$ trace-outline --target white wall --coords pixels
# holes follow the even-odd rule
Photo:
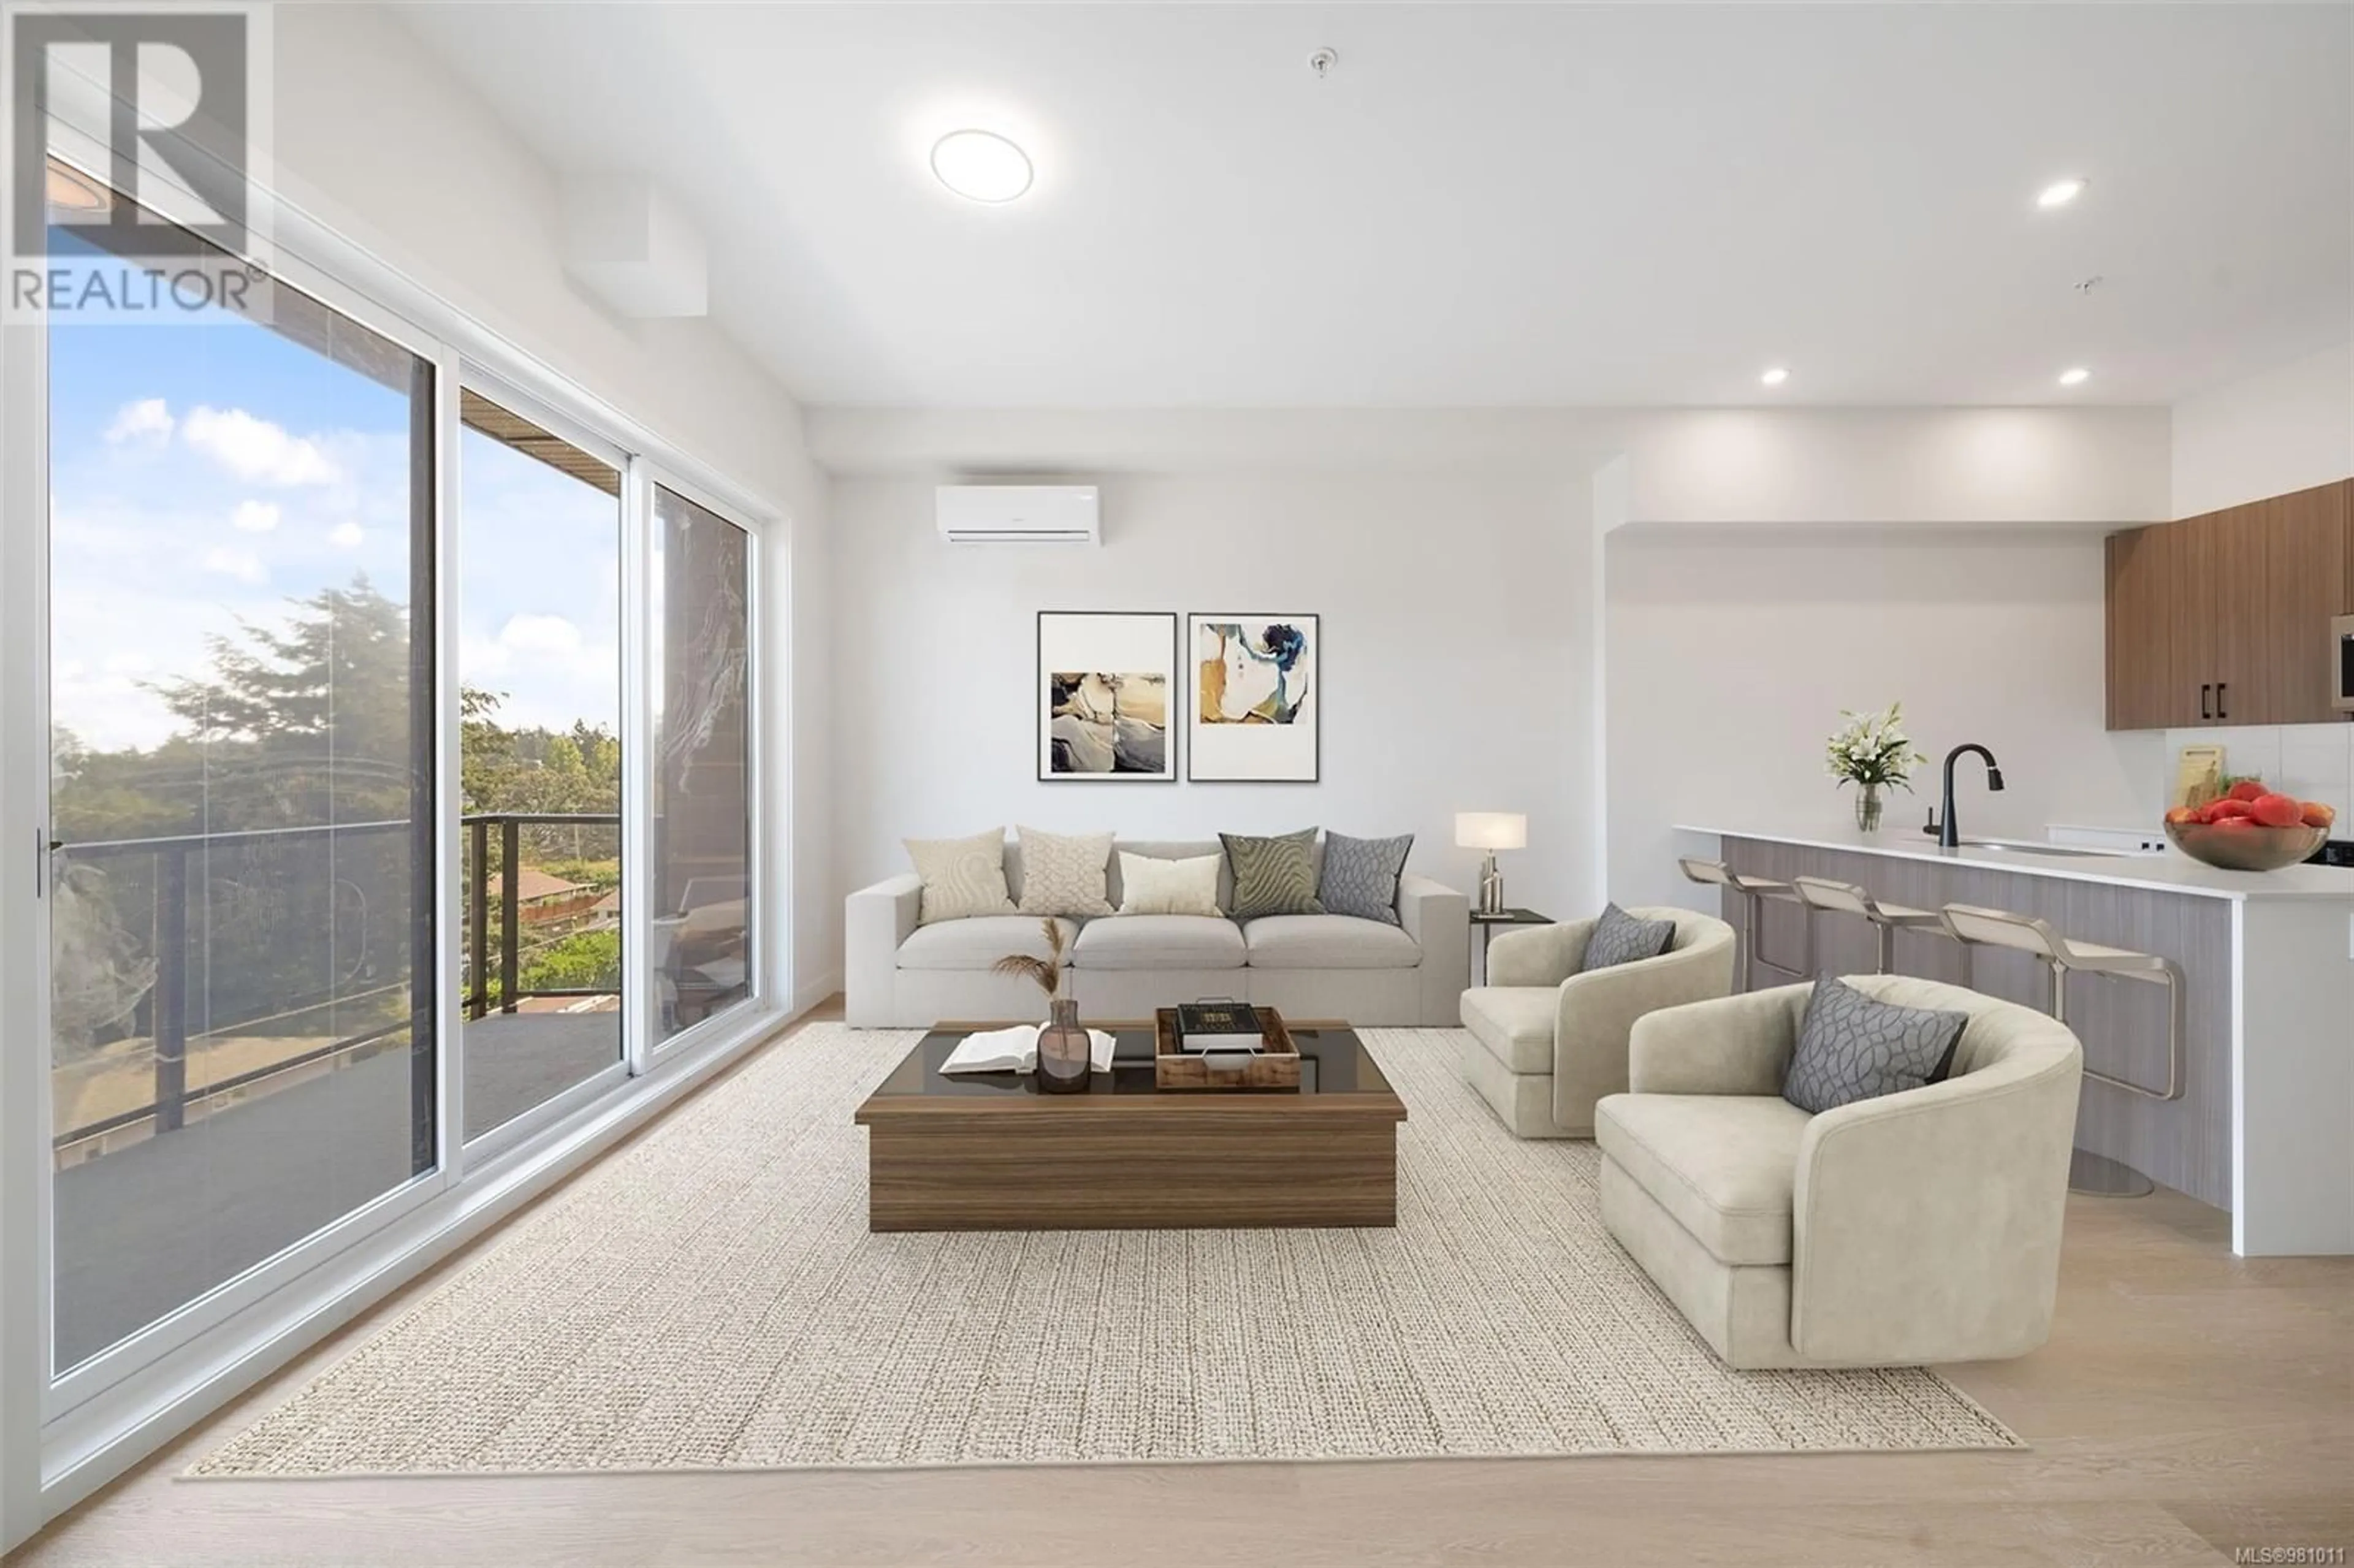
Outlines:
[[[790,756],[790,775],[774,779],[770,821],[790,832],[796,860],[791,954],[778,954],[803,994],[825,995],[840,968],[840,907],[830,881],[825,477],[807,458],[799,408],[732,342],[705,320],[632,322],[613,317],[564,278],[557,253],[558,200],[555,176],[386,9],[377,5],[289,4],[275,8],[275,183],[297,205],[780,514],[787,521],[771,551],[770,601],[791,604],[790,645],[771,647],[771,728],[790,727],[779,757]]]
[[[1891,794],[1883,832],[1916,832],[1938,794],[1937,763],[1950,746],[1973,739],[1992,748],[2007,773],[2007,792],[1988,794],[1975,759],[1957,774],[1960,821],[1967,832],[2038,837],[2052,821],[2124,825],[2152,821],[2159,809],[2156,736],[2104,732],[2103,550],[2099,536],[1935,532],[1648,534],[1638,530],[1609,535],[1606,607],[1609,894],[1622,903],[1708,903],[1674,868],[1675,822],[1786,829],[1852,824],[1852,796],[1823,775],[1822,745],[1846,709],[1877,708],[1901,699],[1912,735],[1933,761],[1916,771],[1915,794]]]
[[[2177,404],[2172,410],[2171,515],[2186,517],[2354,476],[2354,344],[2347,344],[2199,394]]]
[[[1531,848],[1505,857],[1508,889],[1517,900],[1554,910],[1583,877],[1594,804],[1575,782],[1588,698],[1586,503],[1584,479],[1359,471],[1324,475],[1221,472],[1103,478],[1103,546],[948,546],[935,534],[931,482],[907,478],[841,480],[834,490],[838,822],[843,885],[853,888],[907,868],[899,838],[967,834],[998,824],[1170,837],[1288,831],[1312,824],[1363,836],[1414,832],[1413,868],[1469,891],[1476,856],[1452,845],[1452,813],[1479,808],[1528,812]],[[1045,609],[1305,611],[1321,616],[1325,708],[1320,782],[1314,785],[1041,783],[1034,779],[1034,615]]]

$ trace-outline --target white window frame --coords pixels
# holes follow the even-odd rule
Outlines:
[[[772,886],[790,886],[790,834],[771,830],[770,792],[791,774],[790,752],[770,733],[770,682],[789,692],[788,673],[766,665],[790,643],[766,619],[792,597],[769,581],[768,551],[786,549],[790,517],[279,195],[270,269],[281,279],[429,359],[435,366],[437,669],[442,701],[436,761],[439,869],[437,1166],[98,1355],[53,1385],[48,1375],[51,1209],[48,1053],[15,1044],[48,1039],[47,911],[19,858],[47,829],[48,564],[47,379],[37,334],[0,333],[0,1542],[58,1516],[226,1400],[606,1150],[769,1033],[790,1015],[790,970],[770,958],[792,952],[789,900],[769,896]],[[455,1027],[459,713],[453,526],[458,390],[469,382],[495,398],[504,387],[527,418],[546,415],[628,454],[624,539],[646,539],[651,483],[658,481],[748,532],[748,742],[750,768],[748,1000],[651,1049],[642,1019],[627,1080],[592,1095],[567,1096],[468,1149],[462,1139],[462,1045]],[[639,811],[624,784],[624,842]],[[652,700],[625,654],[625,681],[635,681],[641,705]],[[642,718],[634,748],[641,768],[650,763]]]

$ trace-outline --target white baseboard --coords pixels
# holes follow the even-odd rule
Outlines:
[[[843,991],[844,978],[843,972],[836,969],[810,981],[797,989],[790,1001],[790,1012],[793,1018],[798,1018]]]

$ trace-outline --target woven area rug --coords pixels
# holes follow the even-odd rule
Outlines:
[[[1929,1371],[1734,1373],[1722,1366],[1602,1229],[1591,1144],[1514,1140],[1457,1075],[1451,1031],[1371,1030],[1364,1035],[1410,1109],[1399,1134],[1400,1218],[1394,1230],[869,1234],[864,1225],[864,1138],[850,1113],[917,1036],[821,1024],[769,1051],[524,1223],[488,1254],[188,1473],[215,1478],[373,1474],[2017,1447],[2017,1436]]]

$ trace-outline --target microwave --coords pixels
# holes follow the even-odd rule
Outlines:
[[[2329,651],[2331,689],[2334,708],[2338,712],[2354,713],[2354,615],[2336,617],[2330,623]]]

